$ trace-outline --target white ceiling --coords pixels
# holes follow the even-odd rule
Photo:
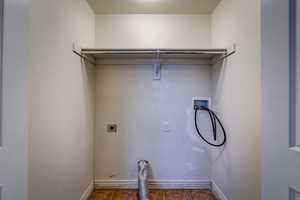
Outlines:
[[[87,0],[97,15],[98,14],[210,14],[216,7],[221,0]]]

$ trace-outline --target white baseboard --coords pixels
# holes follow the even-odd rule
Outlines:
[[[107,188],[118,189],[136,189],[137,187],[137,181],[135,180],[104,180],[100,179],[102,180],[96,180],[94,181],[94,185],[96,189],[103,189]]]
[[[211,181],[207,180],[150,180],[149,183],[149,188],[156,189],[210,189],[211,187]]]
[[[214,194],[218,199],[219,200],[228,200],[228,199],[217,184],[214,182],[212,182],[212,191]]]
[[[84,192],[81,197],[80,200],[88,200],[94,189],[94,183],[93,183],[89,184],[89,185]]]
[[[211,181],[207,180],[150,180],[149,183],[149,188],[154,189],[211,189]],[[98,189],[112,188],[121,189],[134,189],[138,188],[138,185],[136,180],[95,180],[94,185],[95,188]]]

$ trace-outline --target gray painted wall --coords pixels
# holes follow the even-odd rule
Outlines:
[[[2,139],[2,147],[0,147],[0,184],[2,196],[2,200],[27,200],[27,189],[28,155],[28,151],[27,110],[28,112],[27,103],[27,81],[28,59],[28,26],[29,2],[26,0],[4,0],[4,34],[3,55],[2,106],[2,125],[1,129]]]
[[[160,180],[178,180],[184,183],[184,180],[191,180],[206,181],[210,179],[210,149],[200,139],[196,134],[193,123],[193,115],[192,98],[197,96],[204,97],[211,95],[211,67],[204,65],[163,65],[162,79],[158,81],[152,81],[152,66],[134,65],[138,60],[130,60],[126,65],[101,65],[97,70],[97,83],[95,149],[95,179],[99,181],[122,180],[133,180],[137,178],[136,163],[138,159],[149,159],[153,168],[153,179]],[[211,48],[211,15],[96,15],[96,48]],[[106,123],[119,123],[120,135],[113,135],[106,133]],[[171,132],[165,134],[162,130],[165,123],[169,124]],[[119,61],[110,60],[106,63],[115,63]],[[184,64],[193,63],[189,61]]]
[[[210,180],[211,169],[210,158],[210,150],[196,134],[194,126],[194,113],[192,101],[193,97],[209,97],[211,93],[211,67],[206,65],[163,65],[162,76],[161,80],[157,81],[152,80],[152,65],[101,65],[97,70],[96,128],[95,137],[95,179],[99,181],[122,180],[137,180],[137,160],[144,159],[150,161],[152,170],[151,179],[160,180],[180,181],[192,180],[205,181]],[[120,126],[118,134],[106,133],[106,127],[107,123],[116,123]],[[208,118],[201,116],[201,129],[207,131]],[[170,131],[163,131],[168,126]]]
[[[294,1],[268,0],[262,0],[262,37],[263,41],[262,50],[262,59],[263,105],[262,109],[263,113],[262,153],[262,200],[269,199],[275,200],[288,199],[294,200],[294,198],[289,198],[289,189],[292,188],[299,192],[300,190],[300,153],[299,146],[296,150],[288,147],[293,147],[294,139],[290,131],[294,130],[299,132],[298,128],[293,129],[290,122],[294,120],[294,116],[289,114],[294,112],[299,103],[299,99],[290,99],[291,95],[298,95],[299,91],[290,88],[290,82],[294,76],[299,79],[293,72],[297,72],[299,68],[299,62],[294,63],[293,55],[299,56],[299,51],[294,51],[299,48],[299,40],[294,40],[291,36],[291,47],[290,44],[290,31],[294,28],[294,24],[289,27],[290,12],[289,3]],[[297,37],[295,39],[299,38],[299,0],[297,5],[297,27],[296,31]],[[299,59],[295,57],[295,62]],[[293,50],[294,45],[297,49]]]

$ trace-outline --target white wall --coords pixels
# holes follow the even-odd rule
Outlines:
[[[114,180],[135,180],[137,177],[137,160],[144,159],[151,161],[152,173],[151,179],[176,181],[177,180],[195,180],[202,181],[210,180],[210,168],[211,170],[209,149],[200,139],[197,135],[194,128],[194,114],[192,100],[193,96],[203,97],[211,95],[210,81],[211,73],[211,67],[206,65],[163,65],[162,78],[159,82],[152,80],[152,65],[101,65],[97,70],[96,130],[95,135],[95,178],[98,182]],[[119,124],[119,132],[117,135],[106,132],[106,124],[115,123]],[[171,130],[170,132],[163,132],[164,123],[168,123]],[[204,120],[199,123],[207,125],[209,122]]]
[[[28,19],[29,9],[27,0],[4,0],[4,35],[2,71],[1,88],[2,105],[1,106],[1,128],[2,140],[0,146],[0,200],[27,200],[27,185],[28,155],[27,107],[27,88],[28,52]]]
[[[29,142],[29,200],[79,200],[84,191],[93,180],[93,137],[94,115],[94,70],[92,66],[83,64],[78,56],[72,53],[72,43],[76,41],[83,46],[93,47],[94,43],[94,14],[85,0],[65,0],[59,1],[37,0],[31,0],[31,23],[30,27],[31,31],[30,37],[31,41],[30,69],[29,74],[30,82],[29,101],[30,105]]]
[[[100,182],[106,180],[135,180],[137,176],[137,168],[136,164],[139,159],[148,159],[151,163],[153,174],[152,179],[159,180],[210,180],[210,162],[209,151],[196,134],[193,123],[193,117],[192,96],[210,96],[210,66],[171,65],[163,67],[162,81],[152,81],[152,66],[134,65],[102,65],[97,71],[97,88],[95,150],[95,179]],[[96,15],[96,47],[101,48],[211,48],[211,15]],[[120,132],[117,136],[106,133],[106,123],[118,123],[120,127]],[[172,129],[170,133],[164,133],[161,129],[165,122],[169,123]]]
[[[214,47],[230,47],[235,43],[237,47],[237,53],[229,58],[226,64],[215,66],[213,76],[214,81],[213,102],[213,107],[216,109],[223,120],[228,133],[229,140],[224,150],[217,150],[213,151],[212,179],[230,200],[260,200],[260,148],[261,120],[261,91],[260,36],[260,0],[222,0],[212,15],[212,39]]]
[[[211,48],[211,15],[96,15],[96,47],[103,48]]]

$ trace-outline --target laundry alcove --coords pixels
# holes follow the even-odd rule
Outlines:
[[[138,160],[149,160],[151,167],[150,184],[152,188],[185,189],[211,189],[211,167],[212,163],[211,148],[203,143],[195,131],[194,120],[193,99],[201,97],[210,100],[213,94],[213,77],[218,75],[213,71],[213,67],[220,69],[226,67],[223,62],[235,53],[235,49],[230,50],[224,49],[108,49],[89,48],[73,49],[74,53],[81,57],[84,61],[94,65],[96,77],[95,153],[94,157],[95,169],[95,188],[137,188],[137,173],[136,164]],[[209,117],[201,113],[201,130],[205,131],[207,138],[211,131]],[[109,126],[114,126],[115,131],[110,131]]]
[[[260,37],[260,4],[258,0],[245,3],[239,0],[198,0],[181,1],[111,0],[64,0],[59,5],[49,1],[32,0],[31,29],[32,53],[30,75],[30,107],[29,196],[30,200],[64,200],[87,199],[93,189],[125,189],[137,187],[137,160],[149,160],[151,168],[149,187],[163,189],[211,189],[220,200],[236,200],[243,195],[243,200],[259,199],[259,181],[259,129],[260,63],[259,59]],[[229,139],[226,145],[220,148],[214,148],[205,144],[197,134],[194,124],[193,98],[202,98],[210,100],[211,107],[218,115],[224,124]],[[200,114],[199,123],[201,130],[210,135],[211,125],[206,114]]]

